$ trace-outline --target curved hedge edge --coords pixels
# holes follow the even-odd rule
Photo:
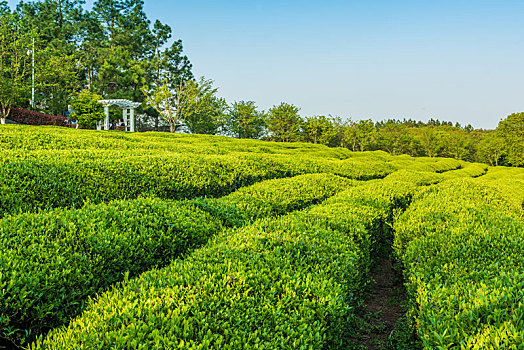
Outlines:
[[[164,199],[181,200],[204,196],[217,198],[227,195],[240,188],[269,179],[287,178],[302,174],[319,173],[328,173],[352,179],[367,180],[384,177],[395,170],[385,162],[374,161],[370,163],[359,160],[331,160],[284,157],[271,157],[263,154],[210,156],[206,155],[165,155],[127,157],[123,159],[113,160],[105,158],[83,159],[56,159],[52,158],[19,160],[12,160],[0,164],[0,210],[4,215],[51,210],[57,208],[79,208],[87,201],[98,203],[124,199],[135,199],[141,196],[151,196]]]
[[[82,309],[87,297],[107,288],[112,284],[120,280],[127,274],[135,276],[155,266],[165,266],[174,258],[180,256],[190,250],[207,242],[208,238],[220,231],[222,226],[219,220],[193,206],[179,202],[161,201],[157,199],[141,199],[132,201],[120,201],[107,204],[91,205],[75,210],[61,210],[40,214],[25,214],[2,219],[0,223],[0,245],[2,249],[0,256],[0,336],[19,344],[46,330],[67,322],[70,316],[78,314]]]
[[[211,198],[200,198],[188,201],[192,204],[216,217],[221,219],[225,226],[232,227],[244,226],[260,218],[283,215],[290,212],[303,209],[311,205],[315,205],[332,196],[353,186],[361,185],[361,182],[356,181],[330,174],[307,174],[289,178],[268,180],[242,188],[226,196],[217,199]]]
[[[32,344],[31,349],[53,349],[80,346],[91,348],[102,348],[106,346],[134,347],[140,344],[147,348],[179,347],[184,348],[235,348],[239,346],[298,347],[321,348],[329,344],[336,347],[348,340],[347,332],[354,316],[352,312],[356,294],[362,284],[358,282],[367,272],[361,270],[369,264],[365,253],[360,253],[360,247],[365,248],[371,244],[371,233],[365,229],[371,223],[389,216],[387,206],[373,206],[377,193],[369,192],[369,198],[363,198],[362,210],[355,210],[355,204],[361,201],[350,195],[344,207],[344,192],[322,204],[305,211],[270,220],[266,219],[219,237],[205,247],[197,250],[184,261],[176,261],[167,268],[146,273],[138,279],[120,284],[111,291],[103,294],[93,301],[83,315],[74,320],[68,327],[54,330],[44,339]],[[393,182],[381,195],[386,200],[399,191],[398,183]],[[362,195],[362,186],[348,190],[356,196]],[[336,207],[344,215],[332,215]]]
[[[458,347],[471,349],[504,348],[517,348],[523,344],[522,330],[524,326],[523,286],[524,259],[522,254],[524,225],[520,219],[522,211],[514,196],[520,189],[511,187],[512,179],[501,177],[495,185],[492,180],[479,179],[445,182],[417,197],[410,208],[395,224],[398,234],[396,249],[405,266],[411,303],[411,312],[418,322],[417,330],[423,342],[425,349]]]
[[[354,183],[338,176],[327,174],[311,174],[288,179],[278,179],[265,181],[239,190],[230,195],[214,201],[218,207],[225,204],[237,205],[235,213],[238,217],[245,217],[244,213],[251,212],[250,220],[268,215],[279,215],[317,203],[345,189]],[[147,225],[143,224],[143,220],[156,220],[152,218],[139,218],[133,217],[133,210],[137,204],[155,203],[156,208],[148,208],[151,215],[155,216],[160,209],[166,210],[169,206],[181,206],[189,208],[195,212],[194,217],[191,211],[187,212],[187,220],[197,220],[196,225],[204,225],[207,217],[216,217],[210,214],[205,214],[196,208],[191,201],[181,202],[167,202],[156,199],[142,199],[141,202],[134,201],[113,203],[109,205],[95,205],[91,204],[80,210],[69,211],[65,210],[57,210],[51,213],[34,215],[26,214],[14,219],[23,227],[30,221],[29,226],[34,229],[27,229],[26,232],[43,230],[47,236],[58,230],[60,235],[64,235],[64,226],[66,231],[74,227],[74,237],[70,243],[74,245],[83,245],[83,249],[90,249],[92,244],[104,238],[97,236],[86,243],[86,238],[78,235],[76,231],[87,225],[95,225],[99,231],[106,224],[111,234],[117,234],[118,229],[127,229],[134,224],[139,225],[134,231],[139,231],[143,236]],[[40,238],[32,236],[26,239],[38,250],[42,244],[49,244],[44,239],[34,242]],[[79,223],[74,213],[81,215],[88,213],[95,220]],[[4,219],[0,224],[0,238],[3,231],[9,233],[9,229],[6,225],[10,219]],[[185,250],[189,251],[198,245],[204,244],[211,235],[219,231],[215,230],[212,234],[205,235],[204,239]],[[53,324],[65,323],[67,318],[75,312],[68,312]],[[172,249],[169,242],[159,245],[155,242],[162,251]],[[48,318],[58,317],[53,310],[46,318],[37,318],[36,322],[41,322]],[[97,289],[92,286],[84,288],[92,292],[84,295],[92,295]],[[99,254],[102,259],[111,254],[107,251]],[[54,218],[60,218],[60,224],[53,226]],[[8,237],[7,244],[17,236],[11,232],[12,237]],[[122,207],[126,207],[132,213],[122,212]],[[63,283],[59,278],[55,283],[55,287],[60,288],[57,284]],[[166,254],[169,259],[176,257],[176,254]],[[165,265],[168,261],[157,262],[156,265]],[[70,253],[65,249],[61,254],[65,256]],[[110,206],[115,207],[109,210],[110,214],[104,213]],[[120,258],[115,256],[108,259],[115,259],[115,264]],[[28,259],[35,258],[30,254],[26,254]],[[157,254],[154,249],[150,249],[153,255]],[[81,255],[72,259],[83,259]],[[160,231],[166,227],[156,227]],[[122,265],[127,266],[125,261],[121,261]],[[168,227],[174,224],[166,222]],[[45,268],[50,269],[44,261]],[[38,262],[37,267],[43,267]],[[89,269],[84,263],[84,269]],[[62,296],[67,299],[72,296]],[[30,302],[37,303],[36,299]],[[129,237],[130,242],[134,237]],[[75,241],[79,239],[83,242]]]

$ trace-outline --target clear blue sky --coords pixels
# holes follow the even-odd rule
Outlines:
[[[511,113],[524,110],[524,1],[443,0],[439,1],[335,1],[283,0],[277,1],[145,0],[146,12],[151,19],[157,18],[173,27],[175,37],[182,38],[186,52],[193,64],[195,75],[213,79],[221,95],[231,102],[238,100],[254,100],[263,110],[283,101],[297,105],[303,116],[328,114],[355,119],[411,118],[425,120],[432,117],[471,125],[481,128],[495,128],[499,120]],[[14,5],[19,2],[11,0],[9,4]]]

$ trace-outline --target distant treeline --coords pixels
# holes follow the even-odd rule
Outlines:
[[[266,123],[268,134],[265,139],[276,141],[298,141],[322,144],[332,147],[345,147],[355,151],[383,150],[396,155],[407,154],[412,156],[447,157],[468,161],[486,163],[491,165],[524,166],[524,113],[513,114],[500,122],[496,130],[475,129],[470,125],[463,126],[458,123],[430,119],[427,123],[410,119],[398,120],[392,119],[375,123],[371,120],[345,121],[340,118],[320,116],[301,118],[298,114],[298,108],[283,103],[270,109],[267,114]]]

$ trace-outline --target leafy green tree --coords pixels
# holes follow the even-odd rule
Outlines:
[[[8,1],[0,1],[0,16],[1,16],[12,13],[11,12],[11,11],[7,2]]]
[[[343,143],[345,147],[355,152],[358,150],[358,141],[356,123],[352,121],[348,121],[344,128],[343,135]]]
[[[186,81],[194,79],[191,71],[192,66],[187,56],[183,55],[183,46],[181,40],[176,40],[169,48],[162,49],[172,35],[172,31],[170,27],[157,20],[154,25],[152,32],[153,36],[154,56],[148,62],[146,73],[147,80],[151,82],[151,89],[160,88],[166,82],[169,84],[172,91],[178,90]],[[160,114],[148,113],[153,116],[154,126],[154,130],[158,130]]]
[[[299,140],[300,136],[301,126],[303,121],[299,115],[299,108],[293,105],[282,102],[280,105],[272,107],[268,112],[267,127],[272,133],[272,139],[276,141],[286,142]]]
[[[81,30],[81,23],[83,19],[84,13],[82,6],[85,2],[82,0],[41,0],[43,1],[21,2],[17,7],[16,13],[29,24],[36,27],[38,31],[42,41],[46,43],[46,46],[52,46],[55,50],[59,50],[67,54],[72,54],[75,50],[75,45],[79,34]]]
[[[152,34],[149,28],[150,22],[144,12],[142,0],[99,0],[94,3],[93,10],[100,22],[105,38],[99,51],[100,59],[99,67],[96,68],[97,73],[92,85],[95,91],[107,98],[125,98],[140,102],[144,99],[142,88],[146,81],[147,62],[153,55],[152,43],[153,39]]]
[[[228,133],[237,138],[249,138],[258,139],[264,134],[266,122],[264,112],[258,111],[255,102],[251,101],[241,101],[233,103],[228,113],[227,113],[225,126]]]
[[[377,131],[373,122],[370,118],[367,120],[361,120],[355,125],[356,129],[356,136],[360,151],[362,152],[368,150],[373,142],[375,141]]]
[[[36,49],[38,58],[35,65],[35,81],[36,95],[35,99],[38,103],[48,113],[55,115],[62,115],[66,111],[72,96],[81,89],[81,83],[79,78],[78,61],[77,56],[73,55],[66,55],[50,47],[40,49]]]
[[[377,144],[381,150],[382,149],[394,155],[405,154],[413,154],[415,147],[415,140],[413,135],[408,132],[408,127],[403,124],[392,122],[387,122],[379,131],[377,138]]]
[[[11,110],[15,105],[19,105],[30,96],[31,84],[31,57],[27,54],[32,47],[32,39],[37,35],[33,32],[28,31],[22,25],[22,23],[16,15],[9,13],[4,13],[0,18],[0,121],[3,125],[6,118],[8,118]]]
[[[21,2],[17,7],[16,13],[26,29],[37,32],[35,48],[35,72],[36,76],[35,83],[36,92],[35,101],[39,109],[51,114],[62,114],[67,108],[71,96],[81,88],[79,61],[80,56],[76,45],[82,29],[80,24],[83,20],[84,12],[82,7],[83,1],[77,0],[44,0],[37,2]]]
[[[38,32],[36,47],[37,56],[36,63],[36,101],[40,110],[54,114],[62,113],[66,108],[74,93],[84,88],[97,93],[107,98],[125,98],[140,102],[145,99],[141,89],[146,85],[155,88],[160,88],[166,79],[174,90],[180,83],[193,78],[189,59],[183,53],[182,40],[175,40],[170,47],[166,47],[168,39],[172,36],[171,28],[157,21],[151,26],[151,22],[144,13],[144,0],[95,0],[91,10],[85,10],[85,0],[41,0],[21,2],[17,5],[16,12],[18,24],[27,33]],[[158,111],[152,108],[145,110],[138,110],[139,114],[151,113],[158,127]],[[11,13],[4,0],[0,5],[0,13]],[[16,105],[20,106],[27,105],[28,96],[24,96]]]
[[[103,98],[101,96],[83,89],[71,103],[73,109],[72,118],[78,120],[79,125],[88,127],[92,127],[97,122],[102,121],[105,117],[103,105],[97,102]]]
[[[162,74],[162,54],[161,50],[162,48],[172,36],[172,31],[170,26],[162,24],[158,19],[154,24],[153,31],[153,43],[155,52],[154,63],[156,71],[156,81],[158,86],[160,86],[163,77]]]
[[[490,164],[492,166],[499,166],[500,163],[505,154],[504,145],[504,140],[499,136],[497,132],[489,132],[484,135],[479,142],[477,147],[476,156],[476,161]]]
[[[123,1],[119,0],[96,0],[93,5],[93,11],[99,20],[101,24],[104,31],[104,35],[108,37],[109,45],[110,50],[113,51],[116,45],[118,36],[120,31],[118,27],[120,20],[121,12],[124,5]]]
[[[332,121],[328,117],[324,116],[315,116],[313,117],[306,117],[302,126],[304,137],[304,141],[313,143],[317,144],[318,143],[326,145],[333,144],[335,143],[333,139],[337,138],[337,132]]]
[[[467,158],[469,154],[470,150],[470,143],[466,131],[452,126],[441,126],[439,129],[443,131],[442,138],[444,156],[451,157],[456,159],[463,160]]]
[[[353,151],[365,151],[370,149],[376,138],[377,132],[375,125],[371,119],[366,120],[361,120],[358,122],[354,122],[350,121],[344,128],[344,145]]]
[[[218,89],[213,86],[213,81],[201,77],[198,81],[190,80],[184,85],[182,93],[184,102],[181,107],[181,114],[185,124],[192,133],[203,134],[216,134],[223,125],[225,120],[225,115],[227,107],[225,100],[216,96]]]
[[[325,144],[331,147],[344,147],[344,131],[347,124],[347,122],[342,120],[340,117],[330,117],[330,121],[331,121],[333,127],[332,131],[328,136],[329,138],[329,142]]]
[[[504,141],[505,149],[507,154],[507,158],[508,163],[516,167],[524,165],[524,112],[510,114],[506,119],[500,121],[496,131]]]
[[[422,154],[431,157],[436,157],[439,153],[440,149],[442,148],[441,141],[441,136],[436,126],[429,125],[431,126],[421,127],[417,129],[416,135],[424,153]]]
[[[153,90],[146,86],[142,88],[146,98],[146,103],[153,107],[158,113],[158,115],[168,123],[170,127],[170,132],[175,132],[180,125],[180,118],[182,107],[186,101],[184,93],[184,85],[181,83],[178,88],[174,89],[165,81],[160,87]]]
[[[82,74],[86,82],[88,90],[91,90],[97,78],[99,68],[103,62],[103,58],[107,51],[105,47],[105,37],[104,30],[101,23],[94,12],[87,12],[85,15],[81,24],[82,30],[80,35],[81,39],[78,45],[78,53],[79,59],[82,69]]]

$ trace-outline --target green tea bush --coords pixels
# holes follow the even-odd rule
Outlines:
[[[311,205],[317,204],[329,197],[350,187],[361,183],[330,174],[307,174],[285,179],[277,179],[264,181],[238,190],[227,196],[217,199],[198,199],[191,201],[193,204],[219,218],[228,226],[242,226],[259,218],[285,214],[292,211],[303,209]]]
[[[65,158],[49,152],[34,153],[36,159],[5,159],[0,164],[0,211],[3,215],[46,210],[62,207],[71,208],[79,208],[87,201],[99,203],[122,199],[134,199],[140,196],[152,196],[164,199],[179,200],[203,196],[218,197],[226,195],[239,188],[267,179],[289,177],[301,174],[316,173],[329,173],[352,179],[364,180],[384,177],[394,171],[393,167],[386,163],[377,161],[312,159],[282,155],[248,154],[250,153],[219,155],[191,154],[165,154],[126,156],[126,151],[99,152],[82,150],[79,154]]]
[[[351,346],[351,336],[358,332],[354,325],[356,307],[361,301],[360,296],[367,283],[367,271],[371,262],[369,251],[374,236],[387,227],[385,220],[391,215],[393,203],[402,203],[415,189],[408,182],[376,180],[370,183],[351,188],[309,209],[279,218],[259,220],[250,226],[227,231],[185,259],[175,261],[166,268],[145,273],[137,279],[123,282],[91,302],[84,313],[64,328],[54,330],[32,345],[31,349],[87,348],[91,349],[118,348],[142,348],[146,349],[177,348],[189,349],[286,348],[337,349]]]
[[[311,174],[288,179],[269,180],[243,188],[225,197],[215,200],[204,199],[187,202],[176,202],[147,199],[124,202],[116,202],[106,205],[89,205],[77,210],[58,210],[42,214],[24,214],[0,220],[0,241],[3,247],[9,248],[1,255],[2,260],[9,261],[0,272],[6,279],[0,279],[0,287],[12,280],[4,295],[5,304],[0,305],[1,317],[7,330],[0,337],[13,339],[17,343],[26,341],[25,337],[64,323],[83,308],[86,297],[106,288],[123,277],[127,273],[135,275],[152,267],[165,265],[173,258],[202,244],[221,227],[218,218],[226,222],[240,225],[268,215],[281,215],[319,202],[357,183],[334,175],[322,174]],[[13,304],[12,299],[18,300],[20,290],[28,290],[18,302]],[[15,243],[20,241],[31,249],[19,249]],[[69,265],[70,269],[59,270],[63,264]],[[213,215],[206,214],[195,206],[208,211]],[[49,261],[50,256],[57,261]]]
[[[195,349],[282,348],[321,348],[327,340],[326,333],[329,325],[338,324],[338,329],[352,311],[345,302],[350,296],[345,288],[344,277],[352,277],[355,247],[346,234],[316,226],[307,227],[291,218],[282,218],[277,223],[264,221],[237,231],[207,247],[196,252],[186,260],[177,262],[164,269],[144,274],[140,279],[129,281],[100,296],[81,317],[73,321],[67,329],[52,332],[45,340],[31,347],[35,349],[51,349],[74,348],[104,349],[108,347],[156,349],[169,348]]]
[[[474,178],[482,176],[486,174],[489,168],[486,164],[476,163],[471,163],[463,162],[462,169],[453,170],[446,172],[442,174],[443,178],[448,179],[458,178],[463,177],[470,177]]]
[[[460,169],[463,166],[461,161],[453,159],[447,158],[432,158],[424,157],[414,158],[407,155],[401,155],[394,158],[390,163],[391,165],[395,166],[397,170],[404,169],[409,169],[415,171],[435,172],[440,173],[444,173],[448,171]]]
[[[221,229],[220,222],[197,208],[183,203],[167,202],[151,199],[140,199],[132,201],[123,201],[100,205],[89,204],[78,210],[58,210],[41,214],[25,214],[2,219],[0,223],[0,312],[0,338],[5,338],[19,344],[48,329],[62,324],[82,309],[87,297],[107,288],[112,284],[128,275],[133,276],[157,266],[164,266],[174,258],[202,244]]]
[[[5,214],[44,210],[60,207],[80,208],[87,200],[98,203],[121,199],[134,199],[142,195],[155,196],[164,199],[182,199],[203,196],[220,196],[230,193],[236,189],[266,179],[292,176],[302,172],[286,164],[256,157],[252,159],[227,156],[216,157],[208,156],[193,156],[186,155],[177,157],[154,156],[150,157],[137,157],[118,160],[99,159],[94,161],[47,160],[43,161],[20,161],[0,164],[0,210]]]
[[[481,179],[446,181],[416,196],[413,203],[395,224],[396,233],[395,249],[405,267],[411,306],[411,314],[416,318],[417,330],[425,349],[519,349],[524,343],[524,274],[524,235],[523,210],[519,200],[515,200],[515,192],[519,193],[519,189]]]
[[[343,148],[331,148],[322,145],[307,143],[281,143],[256,140],[239,140],[220,136],[188,134],[173,134],[153,132],[141,133],[129,133],[114,131],[109,132],[103,131],[69,129],[53,127],[37,127],[16,125],[2,126],[0,128],[0,149],[15,149],[21,152],[28,153],[41,150],[56,150],[63,151],[74,150],[78,151],[97,150],[132,150],[132,153],[142,153],[147,152],[151,155],[160,152],[183,154],[193,154],[222,155],[234,153],[247,153],[290,155],[304,157],[335,160],[348,158],[353,153]]]

